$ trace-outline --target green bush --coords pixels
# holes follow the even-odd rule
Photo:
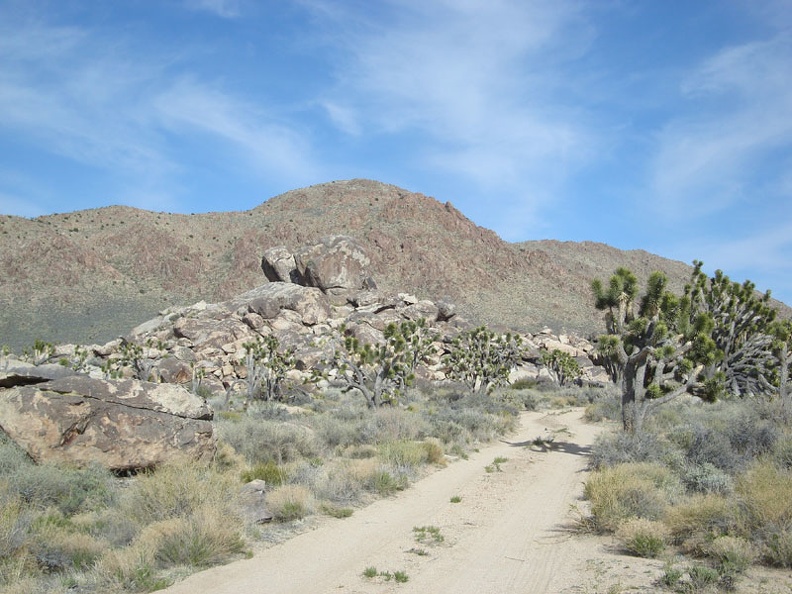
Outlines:
[[[371,488],[381,496],[390,496],[397,492],[406,489],[409,484],[409,478],[397,470],[387,466],[383,466],[373,475],[372,479]]]
[[[270,460],[265,463],[261,463],[243,471],[241,477],[242,481],[246,483],[255,480],[264,480],[267,485],[276,486],[285,482],[288,477],[283,467]]]

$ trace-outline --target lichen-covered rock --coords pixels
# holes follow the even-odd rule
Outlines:
[[[209,459],[215,452],[216,440],[211,421],[213,413],[203,400],[177,385],[142,382],[135,380],[110,381],[76,375],[68,378],[0,391],[0,428],[37,462],[58,462],[81,466],[98,463],[114,471],[126,471],[153,467],[175,458]]]

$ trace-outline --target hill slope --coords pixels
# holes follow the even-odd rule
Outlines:
[[[260,268],[261,254],[269,247],[284,245],[292,251],[331,233],[355,236],[368,252],[379,288],[412,292],[428,298],[453,300],[468,317],[493,325],[533,330],[545,325],[586,333],[600,330],[599,316],[590,303],[589,283],[593,277],[606,277],[618,266],[628,266],[644,277],[654,270],[664,270],[678,289],[689,275],[689,266],[641,251],[626,252],[600,244],[533,241],[510,245],[491,231],[475,225],[450,204],[372,180],[350,180],[317,185],[284,193],[249,211],[185,215],[150,212],[127,207],[109,207],[30,219],[0,216],[0,343],[19,349],[37,338],[59,342],[103,342],[121,334],[167,306],[225,299],[267,282]]]

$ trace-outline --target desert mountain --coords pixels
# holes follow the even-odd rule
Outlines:
[[[19,350],[38,338],[52,342],[101,343],[124,333],[168,306],[225,300],[267,282],[260,265],[264,250],[281,245],[292,251],[330,234],[355,236],[369,256],[374,277],[382,290],[411,292],[422,298],[452,300],[470,320],[532,332],[544,326],[586,334],[601,330],[601,316],[592,308],[589,287],[592,278],[606,278],[618,266],[628,266],[642,279],[656,269],[667,273],[678,291],[690,274],[690,266],[641,251],[623,251],[602,244],[548,241],[504,242],[496,233],[474,224],[451,204],[375,181],[357,179],[322,184],[292,191],[270,199],[252,210],[188,215],[160,213],[117,206],[30,219],[0,215],[0,342]]]

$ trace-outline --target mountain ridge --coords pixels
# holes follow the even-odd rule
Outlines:
[[[32,219],[0,215],[0,343],[18,349],[38,339],[56,342],[100,343],[118,336],[168,306],[221,301],[267,282],[259,265],[264,250],[284,244],[291,251],[331,234],[353,235],[368,253],[375,280],[384,291],[410,291],[422,297],[452,300],[468,318],[490,325],[529,331],[545,326],[589,335],[601,329],[601,316],[591,305],[590,280],[608,277],[617,266],[628,266],[643,280],[656,269],[669,275],[671,289],[680,290],[692,270],[688,265],[639,250],[624,251],[600,243],[545,240],[510,243],[464,216],[453,204],[377,181],[354,179],[299,188],[271,198],[250,210],[193,214],[171,214],[117,206],[49,215]]]

